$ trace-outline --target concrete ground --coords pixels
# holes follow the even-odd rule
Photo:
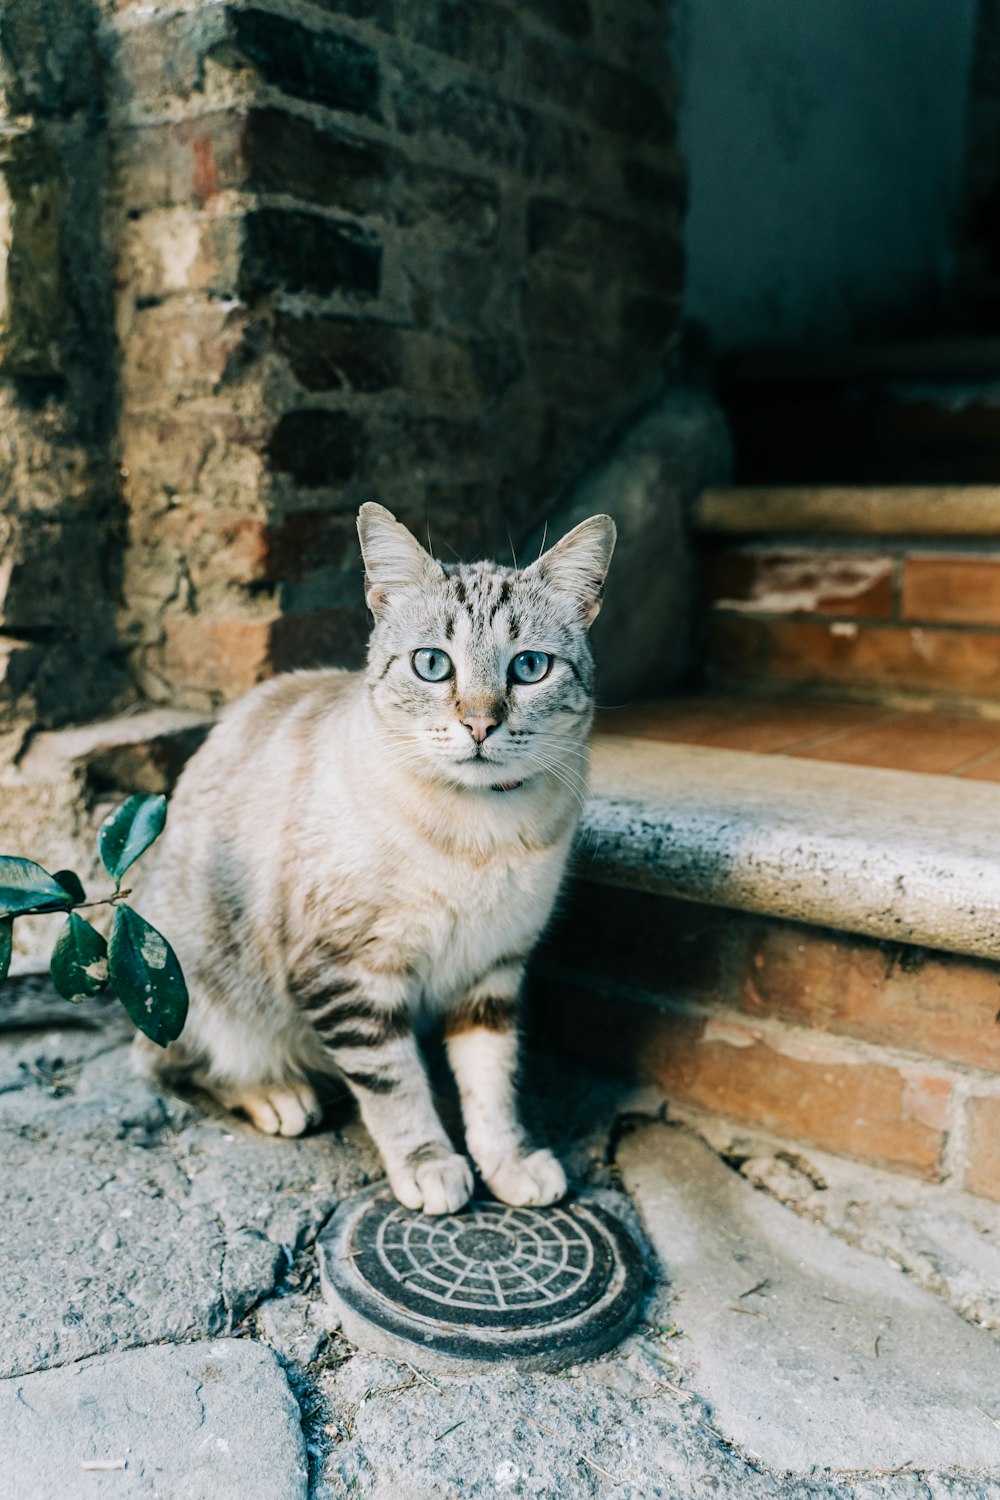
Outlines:
[[[539,1124],[563,1150],[578,1181],[630,1194],[647,1241],[650,1293],[642,1324],[612,1356],[553,1375],[435,1376],[358,1351],[342,1337],[319,1296],[312,1241],[340,1198],[381,1174],[364,1132],[346,1111],[313,1138],[277,1142],[191,1101],[163,1097],[129,1073],[126,1026],[114,1006],[62,1004],[43,983],[21,983],[0,989],[0,1491],[1,1500],[132,1500],[267,1500],[518,1496],[685,1500],[772,1497],[1000,1497],[1000,1310],[1000,1208],[730,1131],[716,1122],[664,1122],[660,1099],[620,1093],[577,1072],[535,1064],[528,1082]]]

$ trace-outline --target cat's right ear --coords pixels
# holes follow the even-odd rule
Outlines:
[[[367,606],[376,616],[383,609],[392,591],[399,588],[429,585],[442,579],[444,573],[440,566],[401,523],[385,507],[368,501],[360,507],[357,524],[366,575],[365,585]]]

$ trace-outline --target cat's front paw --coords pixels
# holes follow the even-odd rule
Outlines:
[[[564,1170],[556,1157],[548,1149],[539,1149],[527,1155],[509,1157],[486,1176],[487,1185],[496,1198],[512,1206],[544,1206],[559,1201],[567,1193],[567,1182]]]
[[[389,1181],[395,1196],[405,1207],[435,1216],[456,1212],[467,1203],[473,1193],[474,1181],[470,1164],[464,1156],[448,1153],[389,1169]]]

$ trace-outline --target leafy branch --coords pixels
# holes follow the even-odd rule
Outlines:
[[[166,799],[162,796],[134,795],[113,811],[101,826],[97,841],[102,864],[115,883],[112,894],[90,901],[77,874],[66,870],[50,874],[32,860],[0,855],[0,982],[6,977],[12,959],[14,919],[58,912],[69,914],[52,952],[49,971],[55,988],[66,999],[78,1002],[111,988],[135,1025],[161,1047],[180,1036],[187,1015],[188,993],[179,962],[167,940],[126,902],[131,891],[120,889],[123,876],[162,832],[166,819]],[[78,911],[108,905],[115,911],[109,941],[105,939]]]

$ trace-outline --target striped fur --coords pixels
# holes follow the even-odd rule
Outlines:
[[[434,1111],[414,1026],[440,1021],[462,1100],[468,1150],[493,1192],[510,1203],[551,1202],[566,1190],[562,1169],[551,1153],[532,1149],[518,1122],[515,1097],[518,1001],[524,963],[553,909],[584,790],[594,671],[586,629],[596,613],[615,534],[608,518],[592,518],[525,570],[486,563],[441,566],[380,506],[364,506],[359,521],[369,604],[375,616],[366,673],[314,672],[278,677],[229,710],[182,776],[141,906],[176,946],[192,993],[185,1035],[164,1054],[140,1037],[136,1047],[152,1072],[187,1074],[268,1131],[294,1135],[319,1118],[310,1076],[337,1073],[353,1089],[400,1201],[434,1214],[460,1208],[473,1187],[469,1163],[450,1143]],[[455,671],[443,681],[426,682],[414,672],[413,653],[428,646],[449,654]],[[514,681],[510,662],[525,649],[549,653],[552,667],[536,684]],[[478,742],[470,724],[493,721]]]

